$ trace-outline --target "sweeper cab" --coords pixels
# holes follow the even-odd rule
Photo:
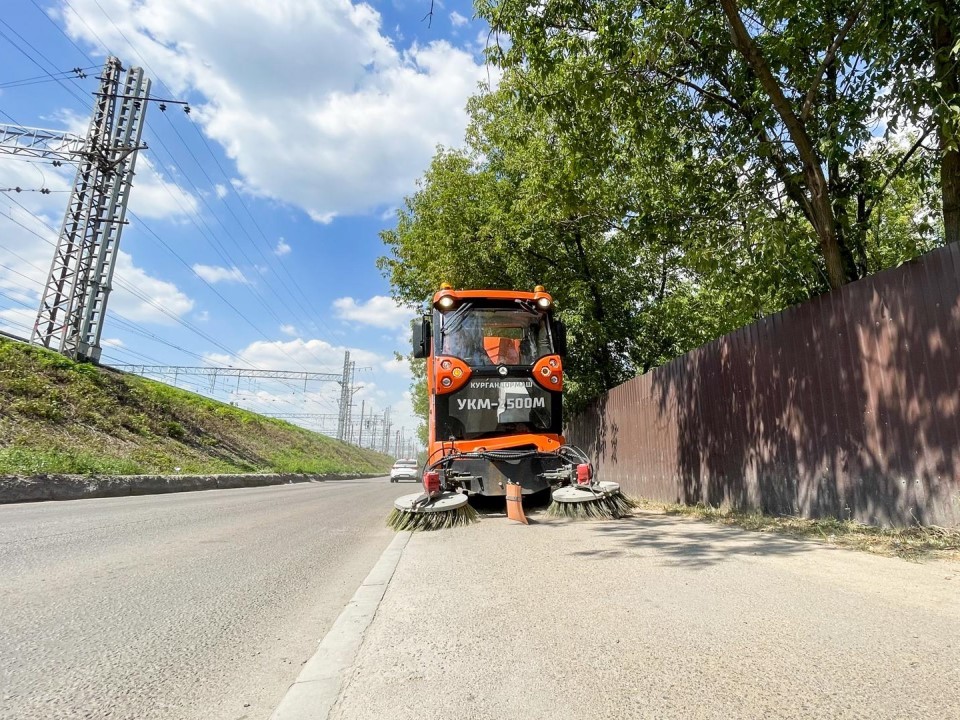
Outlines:
[[[413,355],[426,360],[426,375],[429,398],[428,455],[422,471],[423,493],[398,499],[389,524],[398,529],[432,529],[471,521],[476,515],[467,502],[471,496],[504,497],[509,518],[526,523],[522,497],[551,491],[550,515],[619,517],[632,507],[616,484],[597,481],[591,462],[581,450],[566,444],[562,435],[563,363],[566,352],[566,334],[562,322],[554,316],[553,298],[539,285],[531,292],[487,290],[456,290],[445,283],[433,298],[432,312],[413,322]]]

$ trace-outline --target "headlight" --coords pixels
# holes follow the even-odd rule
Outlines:
[[[547,310],[551,308],[552,304],[552,298],[550,294],[545,292],[544,287],[539,285],[534,288],[534,300],[537,306],[542,310]]]

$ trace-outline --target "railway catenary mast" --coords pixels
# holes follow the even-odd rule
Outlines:
[[[120,60],[111,56],[105,64],[90,126],[83,144],[74,151],[79,160],[77,173],[42,296],[31,340],[72,358],[98,361],[101,353],[100,340],[118,252],[142,132],[150,85],[141,68],[130,68],[124,75]]]

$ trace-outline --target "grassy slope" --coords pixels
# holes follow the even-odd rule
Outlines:
[[[177,466],[183,474],[259,472],[310,473],[387,472],[392,459],[379,453],[360,449],[276,419],[267,418],[160,383],[90,365],[74,363],[53,352],[0,338],[0,474],[89,473],[111,474],[172,473]]]

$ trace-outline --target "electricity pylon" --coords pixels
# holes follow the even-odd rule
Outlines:
[[[122,230],[140,142],[150,85],[141,68],[130,68],[122,79],[123,67],[118,59],[110,56],[104,67],[89,129],[81,147],[76,153],[79,159],[78,168],[40,305],[31,339],[68,357],[98,361],[101,354],[100,339]]]
[[[354,376],[356,363],[350,361],[350,354],[347,350],[345,354],[341,385],[341,396],[339,406],[339,415],[337,437],[343,441],[349,441],[350,437],[352,418],[352,401],[353,395],[359,388],[354,389]]]

